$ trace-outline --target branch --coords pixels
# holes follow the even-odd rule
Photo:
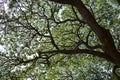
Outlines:
[[[49,0],[55,2],[62,4],[67,4],[74,5],[75,3],[74,4],[75,0]]]
[[[59,50],[59,48],[55,42],[55,41],[51,32],[49,25],[49,21],[47,21],[47,25],[48,31],[50,35],[51,42],[56,49]]]
[[[56,50],[41,52],[39,50],[38,55],[40,55],[35,57],[32,59],[24,60],[22,59],[17,61],[20,61],[16,64],[13,65],[17,65],[30,63],[35,61],[35,63],[38,59],[42,58],[40,59],[46,59],[44,60],[46,61],[41,63],[49,65],[50,63],[49,62],[49,58],[57,54],[65,54],[69,55],[76,54],[90,54],[94,56],[107,59],[109,61],[114,63],[114,61],[110,56],[105,54],[106,53],[95,51],[94,51],[86,49],[79,49],[75,50],[76,49],[72,50]],[[51,56],[47,56],[47,55],[49,55]],[[45,54],[46,56],[45,58]],[[43,56],[42,57],[42,55],[43,55]]]
[[[55,50],[43,52],[40,52],[40,54],[60,54],[58,53],[65,54],[69,54],[67,55],[76,54],[84,54],[82,53],[86,54],[90,54],[94,56],[107,59],[109,61],[114,63],[114,60],[108,55],[106,53],[95,51],[90,50],[86,49],[80,49],[74,50],[76,49],[72,50]]]
[[[100,40],[103,46],[103,50],[106,54],[107,55],[111,57],[114,61],[114,64],[116,64],[120,66],[120,54],[117,50],[114,44],[114,42],[112,36],[109,31],[110,30],[107,30],[99,25],[94,17],[91,13],[86,7],[81,0],[50,0],[58,3],[67,4],[69,4],[75,6],[76,7],[83,18],[83,20],[84,20],[86,24],[88,24],[91,29],[93,30]],[[100,56],[98,55],[98,57],[102,57]],[[105,59],[108,57],[104,57]]]

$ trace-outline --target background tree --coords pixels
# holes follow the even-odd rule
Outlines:
[[[115,4],[111,3],[110,1],[98,0],[94,1],[94,0],[50,0],[52,1],[44,0],[23,0],[25,1],[19,0],[12,0],[7,3],[9,7],[0,14],[1,33],[0,38],[1,46],[5,49],[1,52],[0,57],[1,61],[0,62],[0,75],[1,79],[21,80],[22,79],[39,79],[37,80],[46,79],[52,79],[59,80],[57,79],[66,80],[101,80],[105,79],[107,80],[111,79],[112,80],[119,79],[120,73],[119,74],[120,58],[120,40],[119,36],[120,32],[119,21],[119,7]],[[57,4],[61,2],[63,4]]]

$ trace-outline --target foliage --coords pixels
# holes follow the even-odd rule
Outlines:
[[[101,43],[95,33],[82,21],[82,17],[78,12],[76,8],[70,5],[67,5],[55,3],[47,0],[16,0],[12,6],[14,0],[10,0],[11,2],[8,1],[8,5],[9,7],[7,10],[3,11],[3,14],[0,14],[0,23],[1,28],[0,37],[0,45],[3,46],[4,50],[5,51],[1,51],[0,56],[0,78],[4,80],[8,79],[11,80],[33,79],[40,80],[96,80],[104,80],[102,79],[110,80],[108,79],[113,80],[117,79],[115,75],[113,75],[112,71],[114,64],[113,64],[109,62],[104,59],[91,55],[89,52],[83,52],[75,53],[71,51],[72,52],[65,52],[63,51],[71,50],[75,50],[77,51],[78,49],[85,50],[83,49],[98,51],[98,52],[102,52],[101,45]],[[104,28],[109,29],[113,37],[116,46],[118,51],[120,51],[120,29],[119,25],[120,21],[119,17],[120,17],[119,13],[120,9],[117,4],[113,4],[110,2],[106,0],[84,0],[84,2],[86,6],[94,16],[99,24],[103,26]],[[63,50],[60,52],[56,52],[57,49],[58,51]],[[120,74],[119,72],[120,70],[118,70],[117,74]]]

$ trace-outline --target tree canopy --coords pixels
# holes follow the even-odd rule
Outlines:
[[[14,80],[119,80],[120,78],[120,27],[119,22],[120,24],[120,8],[118,4],[119,0],[61,0],[9,0],[5,2],[1,2],[0,15],[0,48],[1,46],[0,53],[0,79],[7,80],[5,79]]]

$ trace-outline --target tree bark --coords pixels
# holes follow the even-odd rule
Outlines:
[[[115,46],[114,41],[111,34],[110,34],[109,30],[107,30],[99,25],[96,20],[90,12],[85,6],[81,0],[49,0],[52,1],[63,4],[67,4],[75,6],[78,10],[81,15],[82,15],[83,19],[86,23],[86,25],[87,23],[92,30],[93,30],[100,40],[103,46],[104,51],[106,54],[107,55],[111,57],[114,61],[113,62],[114,64],[119,65],[120,68],[120,54],[117,50]],[[106,59],[108,58],[102,57]]]

